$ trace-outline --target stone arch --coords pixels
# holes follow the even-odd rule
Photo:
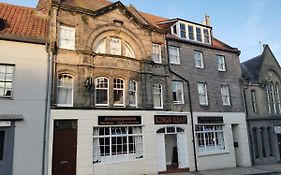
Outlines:
[[[124,26],[117,27],[114,23],[110,23],[112,24],[108,24],[100,26],[91,33],[88,38],[85,44],[85,49],[90,51],[91,50],[92,52],[93,47],[103,38],[107,36],[107,34],[111,35],[113,34],[118,37],[125,37],[129,39],[127,41],[133,49],[135,53],[136,58],[139,59],[146,58],[147,56],[147,54],[144,46],[142,42],[138,36],[128,28]]]

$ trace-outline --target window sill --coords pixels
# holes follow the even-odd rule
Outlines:
[[[69,105],[65,104],[58,104],[55,106],[60,107],[73,107],[73,104]]]
[[[127,160],[117,161],[105,162],[93,163],[93,166],[101,166],[111,164],[118,164],[132,162],[143,160],[145,159],[143,158],[138,158],[131,160]]]
[[[11,100],[13,100],[12,96],[0,96],[0,99]]]
[[[174,100],[173,104],[178,105],[184,105],[186,103],[182,102],[175,102]]]
[[[223,151],[213,151],[201,153],[197,153],[197,156],[200,157],[211,156],[225,154],[229,154],[229,151],[225,150]]]
[[[200,106],[204,107],[208,107],[210,105],[206,104],[200,104]]]

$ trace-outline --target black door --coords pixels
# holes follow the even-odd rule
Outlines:
[[[12,165],[13,157],[14,133],[14,126],[12,123],[12,126],[6,127],[0,127],[0,175],[12,175]]]
[[[77,138],[77,121],[75,120],[56,120],[54,123],[54,129],[53,150],[53,154],[52,171],[52,175],[76,175],[76,168]]]

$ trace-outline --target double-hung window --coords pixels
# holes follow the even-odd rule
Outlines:
[[[152,44],[152,60],[156,63],[162,63],[161,56],[161,46],[158,44]]]
[[[221,90],[222,102],[224,106],[229,106],[230,104],[230,97],[229,86],[227,85],[221,85]]]
[[[73,88],[74,84],[73,77],[69,75],[65,74],[60,74],[58,78],[58,85],[57,102],[57,106],[73,106]]]
[[[117,162],[133,160],[143,158],[143,141],[142,126],[125,126],[119,127],[97,127],[93,128],[93,164],[104,163]]]
[[[181,38],[186,38],[186,25],[182,23],[180,23],[180,32]]]
[[[162,85],[158,83],[156,84],[154,84],[153,87],[153,96],[154,104],[154,108],[163,108],[162,89]]]
[[[205,83],[198,83],[197,86],[198,88],[199,102],[200,105],[204,105],[204,106],[208,105],[208,101],[207,88],[207,84]]]
[[[172,81],[172,85],[173,97],[173,102],[176,104],[184,104],[184,99],[183,86],[183,82],[179,81]]]
[[[196,68],[204,68],[203,53],[198,51],[194,51],[194,55],[195,65]]]
[[[115,78],[114,81],[114,85],[113,89],[114,93],[114,97],[113,98],[115,107],[116,106],[123,106],[125,105],[124,90],[125,89],[124,80],[123,80],[119,78]]]
[[[117,38],[110,38],[110,54],[117,55],[121,55],[121,40]]]
[[[256,92],[253,90],[251,90],[250,94],[251,92],[251,98],[252,108],[253,112],[255,112],[256,114],[257,110],[257,106],[256,97]]]
[[[169,55],[170,63],[173,64],[180,64],[180,58],[179,49],[178,47],[170,46],[169,47]]]
[[[219,71],[226,71],[225,61],[225,57],[221,55],[217,55],[217,67]]]
[[[69,27],[60,25],[62,26],[60,26],[59,37],[59,47],[64,49],[75,50],[75,28],[73,27]]]
[[[225,150],[225,145],[224,136],[223,125],[197,125],[195,129],[196,136],[197,142],[197,149],[198,153],[219,152]]]
[[[108,106],[109,104],[109,82],[107,78],[103,77],[98,77],[100,78],[96,78],[95,83],[95,89],[96,95],[95,93],[96,99],[96,106]]]
[[[13,84],[14,78],[14,65],[4,65],[0,64],[0,97],[11,97],[12,95]]]
[[[133,80],[130,80],[129,83],[129,105],[135,107],[137,107],[137,82]]]

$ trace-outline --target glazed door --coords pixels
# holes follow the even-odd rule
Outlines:
[[[52,175],[76,175],[76,165],[77,143],[77,121],[75,120],[55,120],[54,124],[54,128],[53,149],[53,154],[52,171]]]
[[[281,159],[281,134],[277,134],[278,140],[279,151],[280,157],[280,161]]]

